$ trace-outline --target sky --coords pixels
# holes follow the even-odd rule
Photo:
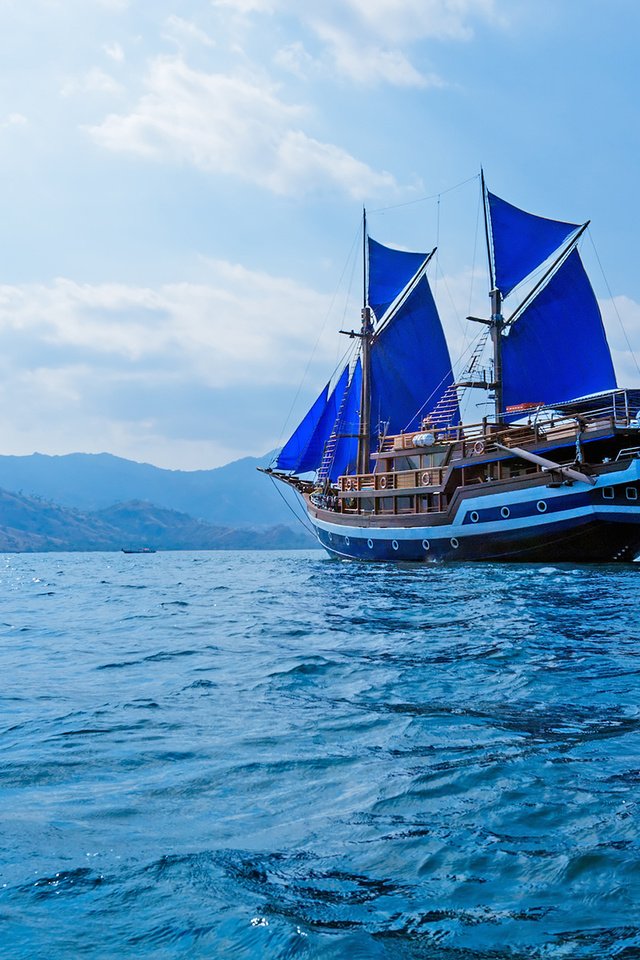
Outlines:
[[[635,0],[379,0],[153,0],[0,0],[0,452],[6,454],[103,452],[177,469],[204,469],[265,452],[284,441],[331,374],[347,345],[337,330],[358,325],[361,293],[359,234],[363,204],[374,239],[406,249],[438,251],[430,277],[455,360],[468,342],[467,313],[488,314],[488,280],[479,211],[479,171],[482,164],[490,190],[533,213],[591,225],[581,249],[601,305],[620,385],[640,386],[640,283],[638,238],[640,129],[637,119],[640,6]]]

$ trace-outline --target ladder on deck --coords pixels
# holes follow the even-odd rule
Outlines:
[[[334,459],[338,441],[340,438],[340,429],[342,425],[342,420],[344,408],[349,390],[348,385],[343,394],[333,430],[325,444],[321,463],[318,469],[316,479],[318,483],[323,483],[328,479]]]
[[[452,425],[452,419],[458,416],[459,408],[464,392],[458,394],[459,390],[465,391],[455,383],[451,383],[445,390],[435,407],[427,415],[432,426],[437,429],[444,429]],[[478,339],[467,364],[460,377],[461,382],[470,380],[475,372],[491,330],[487,327]]]

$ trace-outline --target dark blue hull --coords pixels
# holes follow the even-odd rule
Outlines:
[[[630,562],[640,553],[640,461],[636,460],[624,470],[601,479],[592,487],[583,484],[557,489],[538,487],[493,494],[485,490],[466,498],[457,508],[451,522],[415,517],[409,522],[398,516],[381,525],[373,518],[339,516],[333,519],[328,512],[308,509],[319,541],[331,555],[342,558],[376,562],[478,561],[482,560],[524,562]]]

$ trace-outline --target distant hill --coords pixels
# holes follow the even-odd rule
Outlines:
[[[216,469],[192,471],[169,470],[120,458],[106,453],[52,456],[37,454],[27,456],[0,456],[0,488],[29,496],[41,497],[66,507],[87,511],[97,511],[121,502],[143,501],[188,514],[192,517],[228,527],[266,527],[283,524],[297,526],[295,519],[282,497],[296,505],[296,496],[257,471],[257,467],[269,465],[270,454],[261,458],[247,457]]]
[[[315,541],[300,527],[296,530],[280,525],[258,530],[246,528],[238,529],[212,525],[183,513],[140,501],[121,503],[96,512],[84,512],[0,489],[0,551],[115,550],[147,546],[158,549],[283,549],[315,547]]]

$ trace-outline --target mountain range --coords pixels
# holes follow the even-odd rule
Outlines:
[[[152,547],[159,549],[212,549],[309,548],[315,543],[295,518],[302,514],[291,492],[276,490],[274,483],[256,470],[267,465],[271,457],[245,458],[217,469],[196,471],[168,470],[106,454],[72,454],[58,457],[35,454],[26,457],[0,456],[0,550],[80,550]]]
[[[290,509],[296,509],[296,497],[259,472],[257,468],[267,466],[271,459],[270,453],[260,458],[247,457],[215,469],[190,471],[170,470],[117,457],[107,453],[95,454],[77,453],[59,456],[52,456],[37,453],[27,456],[0,456],[0,489],[42,498],[63,506],[85,511],[97,511],[121,502],[144,501],[222,526],[262,528],[280,524],[295,525],[296,520]]]

